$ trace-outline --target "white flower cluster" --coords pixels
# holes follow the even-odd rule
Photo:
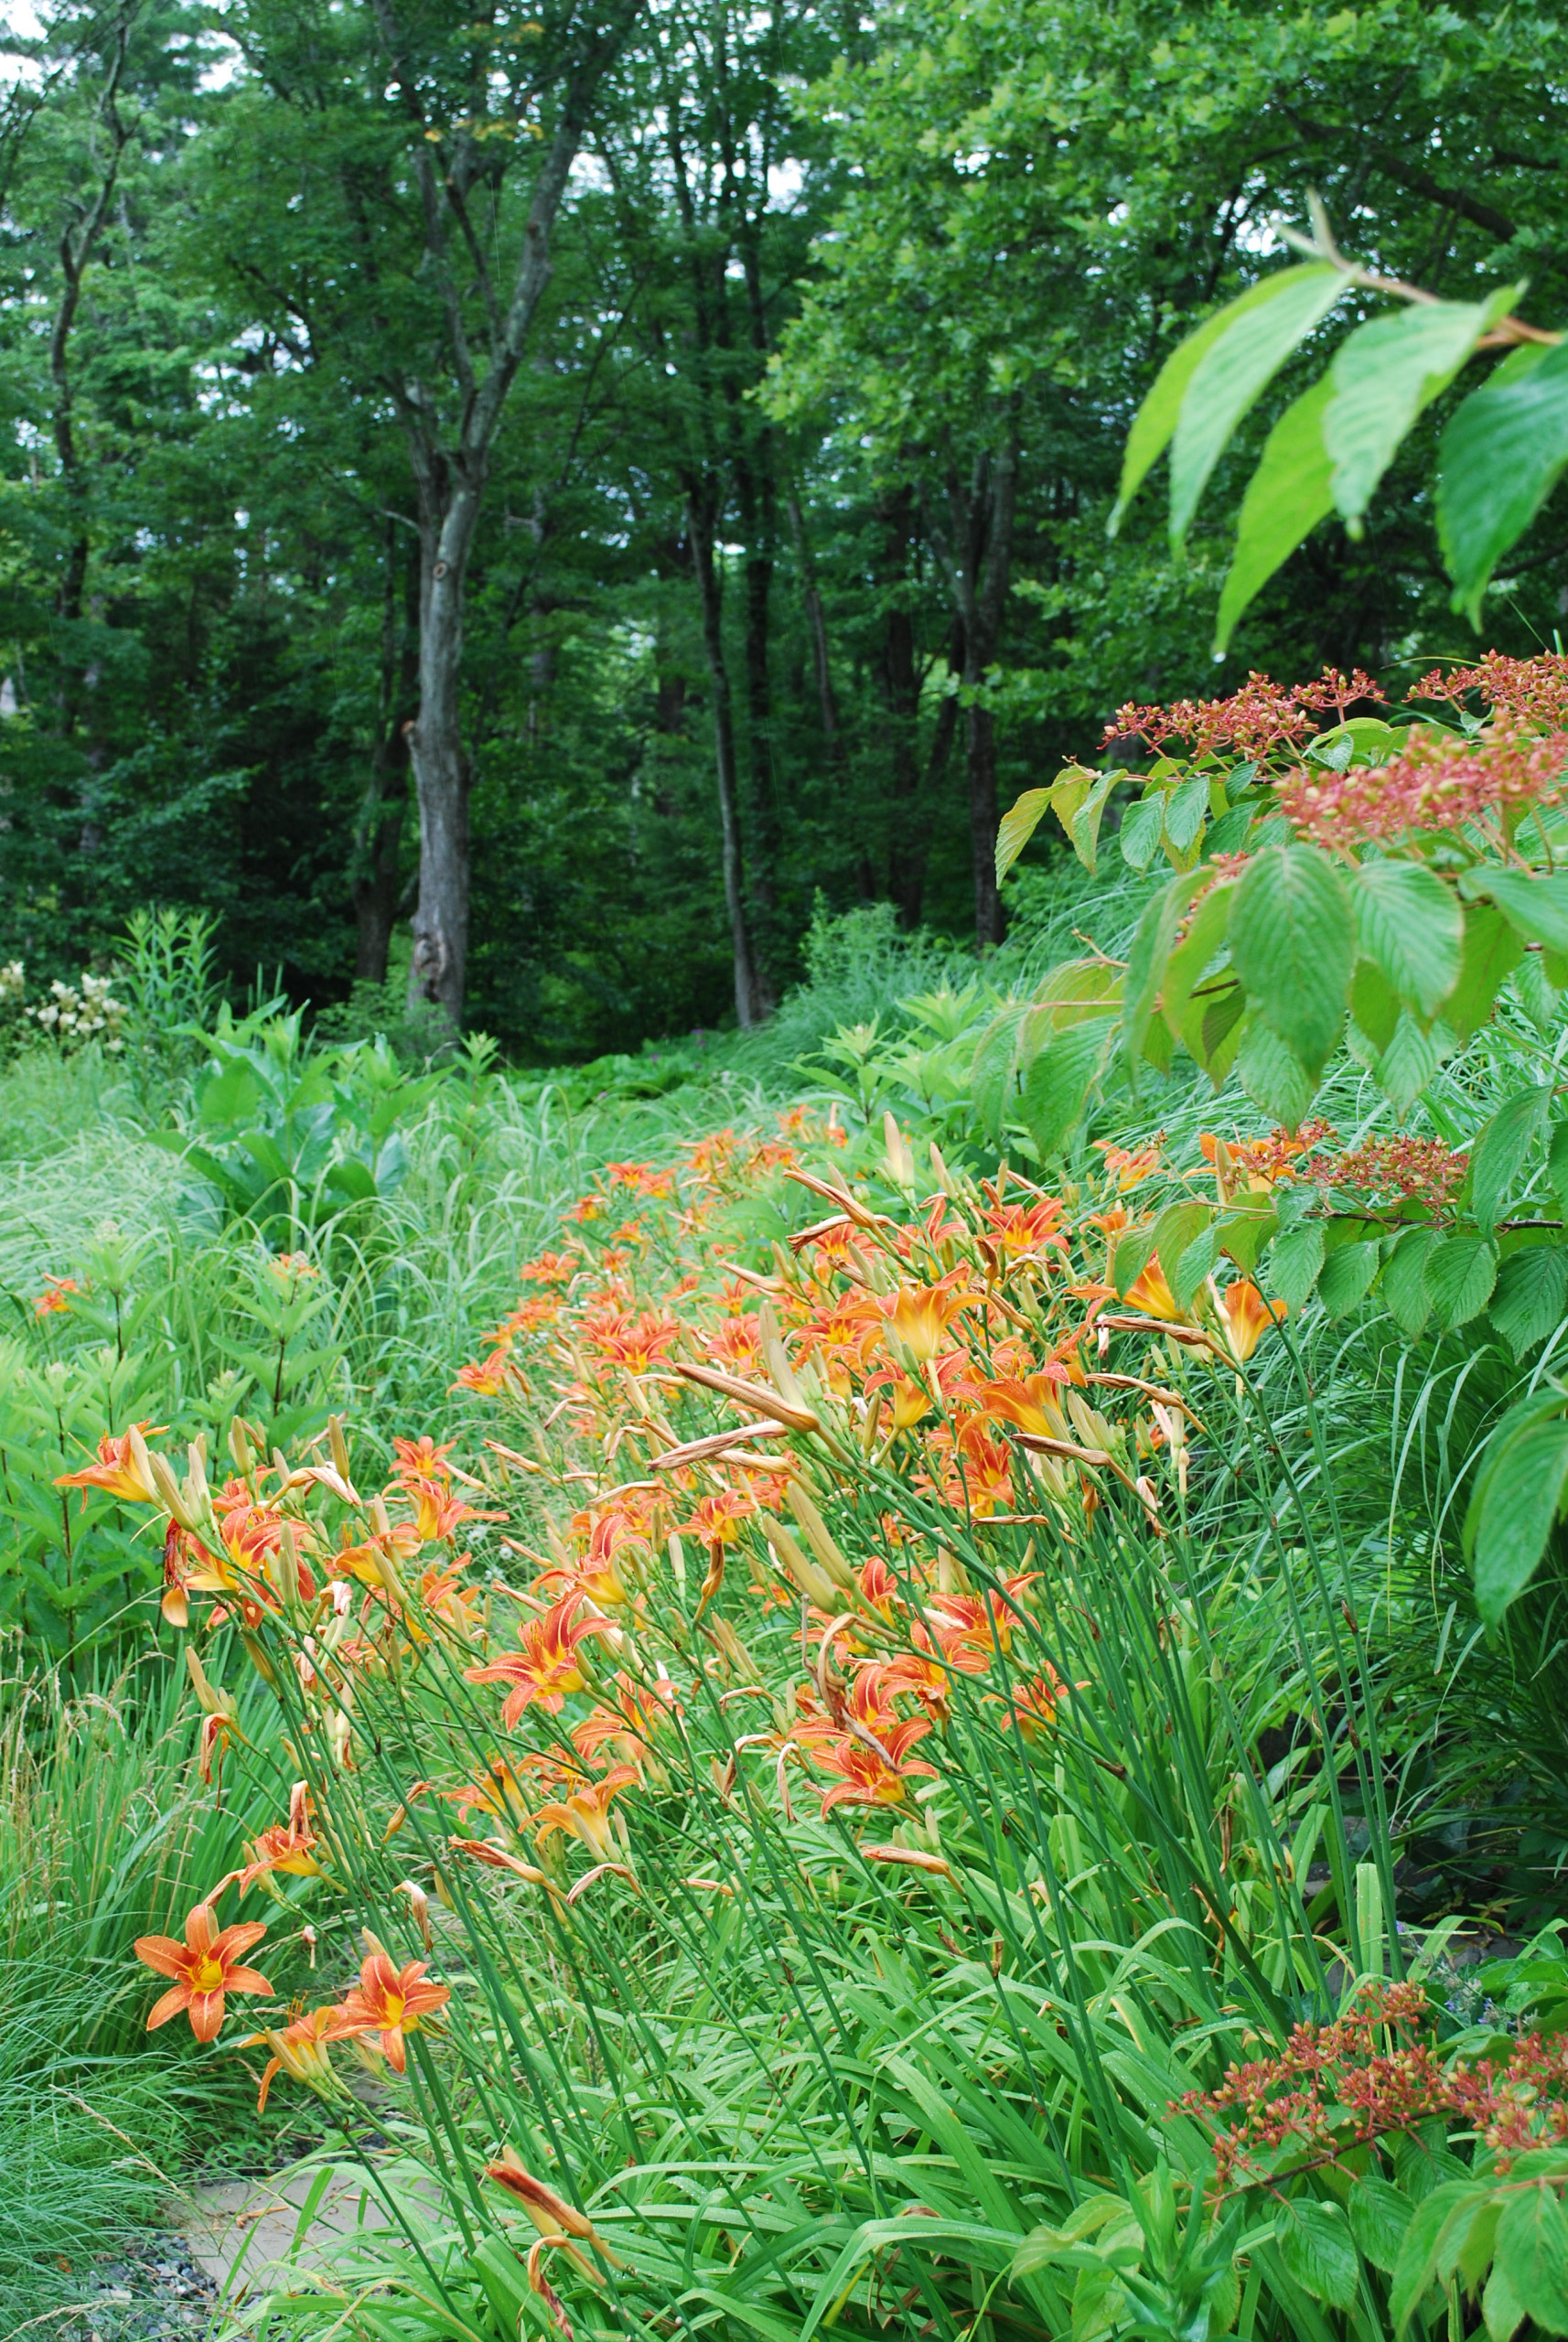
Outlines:
[[[25,989],[25,969],[23,961],[16,960],[0,965],[0,1009],[20,1007]]]
[[[124,1048],[123,1029],[128,1008],[112,995],[111,979],[82,972],[81,992],[56,979],[51,985],[51,1000],[40,1005],[27,1007],[23,1013],[56,1039],[63,1048],[71,1049],[92,1038],[102,1038],[107,1051],[117,1053]],[[5,979],[15,972],[19,980],[22,963],[14,963],[3,972]]]

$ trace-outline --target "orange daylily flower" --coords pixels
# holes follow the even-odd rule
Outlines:
[[[889,1329],[913,1359],[925,1365],[937,1356],[949,1323],[980,1296],[969,1283],[967,1271],[956,1269],[931,1285],[900,1287],[879,1305]]]
[[[900,1723],[878,1736],[876,1747],[847,1735],[811,1750],[812,1761],[824,1770],[840,1776],[837,1784],[823,1794],[821,1810],[823,1817],[837,1806],[848,1804],[873,1807],[904,1803],[908,1779],[916,1777],[937,1778],[935,1767],[907,1754],[931,1728],[928,1720],[918,1716]]]
[[[1058,1722],[1058,1705],[1075,1690],[1088,1688],[1087,1681],[1069,1686],[1048,1661],[1034,1678],[1015,1691],[1007,1703],[1003,1722],[1016,1728],[1027,1741],[1043,1739]]]
[[[124,1500],[152,1503],[159,1501],[155,1491],[143,1477],[134,1451],[135,1436],[156,1435],[167,1428],[142,1422],[119,1437],[106,1434],[99,1440],[98,1461],[79,1471],[56,1477],[55,1486],[81,1488],[84,1505],[88,1489],[96,1488]]]
[[[147,2030],[156,2029],[187,2011],[196,2039],[208,2044],[215,2038],[224,2020],[226,1993],[272,1996],[273,1983],[254,1971],[241,1964],[238,1957],[260,1940],[267,1931],[264,1923],[244,1923],[217,1932],[212,1907],[200,1903],[188,1914],[184,1941],[156,1935],[136,1939],[134,1954],[159,1974],[175,1980],[172,1989],[158,1999],[147,2018]]]
[[[512,1729],[531,1703],[536,1703],[548,1714],[560,1714],[565,1695],[583,1689],[585,1681],[575,1656],[578,1645],[587,1638],[613,1630],[613,1621],[598,1616],[575,1617],[584,1595],[575,1591],[521,1627],[519,1649],[484,1665],[464,1669],[465,1679],[474,1682],[503,1681],[512,1685],[500,1714],[503,1727]]]
[[[575,1837],[602,1863],[612,1860],[617,1850],[608,1806],[622,1789],[638,1782],[639,1776],[634,1767],[625,1765],[613,1767],[603,1778],[569,1795],[565,1800],[548,1803],[540,1809],[534,1819],[540,1843],[558,1831]]]
[[[1284,1303],[1266,1301],[1255,1284],[1247,1280],[1236,1280],[1225,1290],[1220,1305],[1227,1341],[1233,1358],[1240,1363],[1250,1359],[1265,1331],[1284,1322],[1288,1313]]]
[[[1141,1148],[1122,1149],[1107,1141],[1094,1141],[1095,1148],[1102,1154],[1106,1171],[1116,1178],[1118,1193],[1125,1193],[1150,1175],[1158,1166],[1161,1152],[1165,1143],[1165,1133],[1161,1132]]]
[[[304,1877],[323,1875],[315,1853],[319,1842],[313,1828],[307,1784],[295,1781],[291,1791],[288,1823],[265,1828],[250,1845],[251,1861],[234,1875],[242,1891],[261,1876],[277,1871]]]
[[[1128,1308],[1165,1320],[1180,1320],[1185,1315],[1178,1307],[1160,1264],[1157,1255],[1154,1255],[1125,1295],[1124,1303]]]
[[[411,1962],[399,1971],[384,1949],[376,1945],[361,1964],[360,1985],[350,1989],[332,2016],[327,2037],[336,2039],[373,2033],[391,2067],[400,2074],[406,2072],[406,2036],[419,2029],[424,2019],[439,2012],[450,1998],[449,1987],[425,1982],[426,1963]]]
[[[1068,1435],[1060,1402],[1061,1388],[1070,1382],[1072,1377],[1065,1367],[1053,1365],[1020,1377],[1008,1377],[979,1384],[975,1400],[986,1416],[1000,1418],[1021,1429],[1058,1439]]]
[[[513,1371],[510,1366],[509,1349],[501,1348],[481,1361],[465,1363],[458,1371],[451,1391],[466,1390],[483,1396],[498,1396],[504,1391]]]
[[[81,1287],[74,1278],[46,1275],[46,1290],[34,1300],[33,1306],[35,1316],[41,1317],[50,1315],[67,1313],[70,1305],[68,1296],[80,1291]]]
[[[283,2029],[264,2029],[246,2037],[242,2047],[266,2046],[272,2053],[262,2075],[257,2100],[257,2113],[264,2112],[272,2081],[281,2070],[307,2087],[318,2090],[333,2087],[336,2080],[325,2044],[334,2037],[331,2025],[338,2012],[329,2004],[300,2014]]]

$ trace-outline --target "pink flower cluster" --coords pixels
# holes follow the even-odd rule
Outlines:
[[[1568,730],[1540,733],[1498,725],[1474,738],[1423,729],[1413,733],[1407,747],[1383,765],[1337,771],[1296,766],[1274,783],[1282,808],[1301,837],[1325,847],[1343,849],[1423,831],[1457,832],[1500,811],[1558,803],[1568,758]]]
[[[1280,2055],[1230,2067],[1219,2090],[1187,2094],[1179,2105],[1220,2124],[1214,2141],[1219,2191],[1264,2183],[1278,2174],[1282,2151],[1294,2149],[1291,2168],[1334,2165],[1352,2151],[1438,2116],[1462,2126],[1498,2155],[1499,2170],[1529,2149],[1568,2140],[1568,2036],[1531,2035],[1518,2041],[1506,2064],[1460,2057],[1444,2066],[1429,2038],[1434,2014],[1419,1986],[1366,1986],[1349,2010],[1329,2025],[1297,2025]]]
[[[1558,653],[1520,660],[1488,650],[1475,665],[1448,672],[1434,668],[1417,684],[1412,697],[1419,701],[1442,701],[1456,705],[1471,693],[1502,714],[1544,730],[1559,730],[1568,724],[1568,656]]]
[[[1398,1194],[1442,1209],[1462,1185],[1468,1170],[1468,1153],[1450,1151],[1440,1140],[1403,1135],[1384,1139],[1371,1139],[1337,1157],[1313,1157],[1294,1166],[1294,1175],[1306,1182],[1351,1189],[1367,1196]]]
[[[1326,667],[1316,682],[1285,687],[1253,671],[1242,689],[1222,700],[1177,702],[1167,707],[1128,703],[1104,730],[1104,742],[1137,738],[1157,753],[1176,744],[1194,760],[1228,752],[1260,761],[1283,746],[1299,745],[1322,726],[1322,719],[1330,713],[1341,722],[1351,706],[1365,700],[1385,704],[1380,687],[1359,668],[1347,679],[1337,668]]]

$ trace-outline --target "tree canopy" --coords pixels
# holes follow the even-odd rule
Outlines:
[[[13,28],[0,138],[0,951],[51,975],[106,962],[126,912],[148,901],[211,909],[231,972],[264,972],[319,1008],[392,977],[542,1061],[768,1012],[791,977],[814,902],[892,901],[901,921],[994,942],[1006,918],[993,873],[997,806],[1098,746],[1117,705],[1339,668],[1412,675],[1437,655],[1550,646],[1568,587],[1562,496],[1469,611],[1454,609],[1430,489],[1433,448],[1462,392],[1440,391],[1351,529],[1331,513],[1261,588],[1215,665],[1210,644],[1242,483],[1335,337],[1388,305],[1364,286],[1272,379],[1208,477],[1177,553],[1148,493],[1108,535],[1129,424],[1164,360],[1197,322],[1289,263],[1279,222],[1305,229],[1312,196],[1358,259],[1456,304],[1516,287],[1520,316],[1554,328],[1568,304],[1561,208],[1568,136],[1555,12],[1503,5],[1277,9],[1259,0],[1204,0],[1176,14],[1133,0],[898,0],[854,10],[822,0],[565,0],[471,13],[439,0],[242,0],[219,16],[181,0],[67,1]]]

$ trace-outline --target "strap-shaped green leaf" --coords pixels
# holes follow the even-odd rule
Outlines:
[[[1516,351],[1460,405],[1444,430],[1440,447],[1436,500],[1440,543],[1455,586],[1454,607],[1479,626],[1482,595],[1500,558],[1530,525],[1568,465],[1568,342],[1548,349],[1526,349]]]
[[[1201,355],[1183,396],[1172,443],[1170,532],[1174,547],[1181,546],[1206,483],[1234,431],[1273,378],[1346,290],[1350,281],[1345,273],[1326,263],[1307,263],[1264,281],[1273,289],[1270,298],[1240,310]]]

